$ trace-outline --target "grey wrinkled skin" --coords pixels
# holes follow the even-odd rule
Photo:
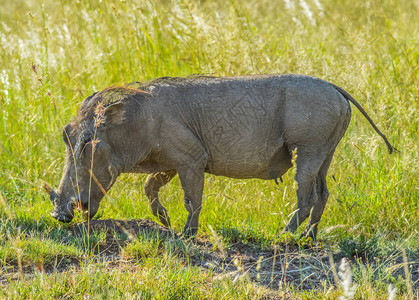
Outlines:
[[[317,228],[329,195],[326,182],[326,175],[336,147],[346,130],[351,118],[350,101],[359,109],[385,141],[391,154],[393,148],[362,108],[351,96],[339,87],[317,78],[299,75],[259,75],[238,77],[216,77],[196,76],[185,78],[160,78],[145,84],[137,83],[124,87],[112,87],[88,97],[81,106],[77,119],[64,128],[63,137],[67,147],[67,157],[62,179],[58,190],[50,195],[54,205],[52,216],[60,221],[69,222],[73,217],[72,201],[77,200],[90,217],[94,216],[104,195],[103,190],[109,190],[120,173],[149,173],[144,188],[153,212],[165,226],[171,226],[167,211],[159,201],[158,191],[178,173],[184,193],[184,205],[189,213],[183,233],[189,236],[194,235],[197,230],[204,184],[204,172],[234,178],[257,178],[277,181],[291,166],[292,150],[297,149],[296,172],[298,209],[284,230],[294,232],[300,224],[310,216],[305,235],[316,238]],[[104,121],[96,128],[94,124],[95,109],[102,102],[106,110],[102,114]],[[96,132],[97,143],[92,164],[92,141]],[[91,180],[90,166],[99,183]]]

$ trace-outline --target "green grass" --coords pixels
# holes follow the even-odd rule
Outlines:
[[[256,298],[261,296],[255,288],[245,282],[237,284],[213,281],[210,274],[204,273],[195,268],[191,268],[171,259],[167,258],[145,262],[141,269],[122,265],[116,268],[110,268],[107,264],[99,263],[82,265],[79,270],[71,270],[43,279],[38,277],[24,282],[19,282],[0,292],[3,297],[10,297],[18,299],[28,299],[40,294],[45,298],[62,298],[81,299],[87,295],[94,299],[211,299],[230,298],[242,299],[248,297]]]
[[[92,251],[85,241],[66,237],[67,228],[48,216],[52,206],[40,188],[44,180],[56,188],[62,173],[65,147],[61,137],[61,128],[74,118],[82,101],[92,93],[112,85],[164,76],[185,76],[196,73],[220,76],[267,73],[301,73],[320,77],[343,87],[358,100],[400,153],[389,155],[384,143],[358,111],[353,107],[353,117],[348,130],[338,147],[328,175],[330,197],[320,225],[319,241],[334,252],[339,250],[339,243],[353,236],[375,239],[384,253],[408,251],[414,259],[419,257],[419,141],[419,33],[418,4],[414,1],[333,1],[329,0],[283,1],[191,1],[187,0],[155,1],[1,1],[0,6],[0,201],[0,261],[4,266],[15,265],[19,256],[24,266],[40,262],[50,264],[61,259],[86,261],[76,272],[70,270],[9,282],[1,295],[10,298],[51,297],[82,297],[89,294],[112,298],[136,294],[145,298],[173,298],[179,295],[192,298],[211,298],[212,294],[226,298],[257,298],[265,292],[242,281],[237,287],[228,279],[215,282],[212,274],[179,260],[176,251],[155,241],[131,245],[127,249],[130,259],[151,258],[138,269],[125,265],[123,271],[90,259]],[[293,175],[290,171],[278,187],[272,182],[256,180],[237,180],[207,175],[198,238],[214,240],[210,225],[227,246],[239,241],[263,250],[285,240],[279,234],[296,206]],[[143,190],[145,175],[122,175],[102,203],[99,212],[101,218],[126,219],[148,218],[157,221],[150,211]],[[176,231],[181,231],[186,219],[179,180],[175,177],[160,193]],[[356,296],[386,298],[386,280],[380,285],[361,272],[356,282],[366,289],[359,289]],[[290,287],[290,294],[300,297],[320,297],[331,285],[311,291]],[[326,294],[332,298],[340,294],[338,289]],[[406,285],[398,291],[406,296],[409,291]],[[158,255],[145,255],[154,249],[161,249]],[[403,280],[395,278],[395,285],[403,286]],[[102,237],[96,236],[94,241],[99,243]],[[118,285],[126,286],[122,292]]]

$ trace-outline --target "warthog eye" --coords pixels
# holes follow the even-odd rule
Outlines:
[[[92,140],[91,136],[90,135],[88,136],[84,136],[82,140],[82,142],[84,145],[91,142]]]
[[[83,135],[80,140],[80,149],[81,147],[80,155],[84,152],[86,147],[88,143],[92,142],[92,138],[91,135]]]

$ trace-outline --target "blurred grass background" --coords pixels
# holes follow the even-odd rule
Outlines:
[[[419,138],[418,63],[419,56],[417,6],[414,1],[277,1],[228,1],[178,1],[116,1],[112,3],[99,1],[26,1],[2,2],[0,13],[1,64],[0,81],[0,192],[15,212],[36,220],[48,215],[50,205],[39,188],[43,179],[57,187],[61,175],[64,157],[64,144],[60,137],[63,126],[73,119],[81,102],[92,93],[113,84],[147,80],[162,76],[185,76],[196,73],[222,76],[265,73],[303,73],[326,79],[347,89],[363,106],[400,152],[390,156],[386,152],[385,144],[356,109],[349,130],[339,146],[329,174],[331,196],[322,223],[322,229],[339,224],[362,231],[407,237],[419,227],[418,142]],[[278,188],[272,183],[255,180],[242,181],[208,176],[201,225],[212,224],[217,227],[227,223],[239,226],[246,224],[274,233],[280,230],[296,202],[289,175]],[[119,180],[101,207],[103,217],[128,218],[152,217],[142,190],[144,176],[125,175]],[[174,180],[162,193],[177,228],[183,224],[185,216],[178,181]]]
[[[419,79],[419,5],[417,1],[405,0],[336,1],[326,0],[191,1],[187,0],[135,1],[87,1],[17,0],[0,2],[0,194],[4,200],[0,208],[0,232],[4,245],[8,244],[6,235],[18,227],[49,230],[63,226],[48,216],[52,206],[39,187],[44,180],[57,188],[62,173],[65,146],[61,138],[61,129],[74,118],[82,101],[94,92],[109,86],[134,81],[144,81],[163,76],[186,76],[195,73],[220,76],[268,73],[300,73],[319,77],[343,87],[358,100],[400,153],[389,155],[384,143],[361,114],[354,107],[352,121],[336,152],[328,177],[330,196],[320,227],[319,240],[335,243],[349,235],[364,234],[381,237],[384,242],[407,243],[417,249],[419,221],[419,188],[418,177],[419,155]],[[293,175],[290,171],[281,185],[259,180],[237,180],[207,175],[199,235],[209,234],[208,224],[217,230],[232,228],[270,238],[278,236],[296,205]],[[143,191],[144,175],[122,175],[102,203],[99,214],[103,218],[149,218],[157,221],[151,213]],[[162,190],[163,203],[168,208],[175,230],[182,230],[186,217],[179,180],[175,179]]]
[[[57,188],[62,173],[65,146],[61,139],[61,129],[74,118],[82,101],[92,93],[112,85],[136,81],[144,81],[163,76],[185,76],[196,73],[219,76],[270,73],[299,73],[320,77],[343,87],[358,100],[400,153],[389,155],[385,144],[355,107],[348,131],[338,147],[328,175],[330,197],[320,225],[319,240],[336,249],[339,241],[351,236],[379,237],[379,244],[390,249],[407,248],[418,254],[419,202],[418,168],[419,164],[419,67],[419,5],[417,1],[403,0],[338,1],[324,0],[192,1],[188,0],[132,1],[88,1],[17,0],[0,2],[0,260],[4,266],[17,260],[51,263],[59,257],[83,257],[83,241],[69,240],[65,227],[48,216],[52,206],[40,187],[44,180]],[[257,180],[237,180],[207,175],[199,236],[211,235],[209,225],[219,233],[238,232],[261,241],[275,240],[296,207],[295,189],[292,170],[284,178],[284,183],[277,186],[272,182]],[[10,288],[23,298],[38,295],[51,296],[82,295],[86,290],[109,296],[113,286],[105,288],[104,282],[117,282],[127,286],[128,291],[139,289],[136,282],[104,271],[98,265],[93,268],[84,265],[78,276],[69,272],[49,281],[52,287],[47,287],[41,277],[33,280],[31,284],[18,283]],[[149,264],[161,266],[159,273],[146,263],[142,272],[135,275],[157,294],[144,290],[144,297],[153,297],[159,293],[168,297],[187,291],[185,295],[203,297],[209,293],[198,289],[191,294],[190,278],[195,278],[193,285],[202,286],[210,277],[164,257],[151,260]],[[131,219],[147,218],[157,221],[151,213],[143,190],[145,175],[122,175],[102,203],[99,213],[100,218]],[[186,219],[179,180],[175,178],[161,193],[175,229],[180,231]],[[242,297],[249,294],[246,286],[236,291],[236,285],[217,289],[220,296]],[[373,295],[364,287],[359,295],[366,297]],[[90,285],[84,285],[94,272],[96,280]],[[152,279],[154,275],[162,277],[156,286]]]

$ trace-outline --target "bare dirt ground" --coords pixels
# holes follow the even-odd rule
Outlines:
[[[218,277],[230,276],[234,280],[245,279],[272,289],[277,289],[284,285],[292,285],[297,289],[309,290],[314,289],[321,289],[339,280],[339,266],[343,256],[338,253],[333,255],[323,248],[311,245],[303,248],[293,243],[276,245],[270,249],[258,249],[257,245],[239,242],[231,244],[226,248],[216,241],[218,237],[214,237],[216,245],[208,239],[196,238],[192,241],[183,241],[186,246],[194,250],[183,256],[189,263],[206,270],[210,270]],[[106,220],[92,220],[89,224],[90,230],[98,232],[106,231],[106,243],[100,246],[101,255],[111,260],[120,258],[122,248],[115,238],[115,233],[129,235],[134,238],[138,234],[147,234],[154,233],[168,241],[180,239],[179,235],[173,233],[167,228],[147,219],[129,220],[124,221],[108,219]],[[404,276],[403,269],[403,257],[395,257],[389,264],[389,272],[396,276]],[[419,289],[419,262],[409,262],[414,289]],[[75,225],[71,229],[74,234],[80,234],[86,230],[87,222]],[[376,261],[369,264],[377,264]]]
[[[292,244],[286,245],[278,245],[275,249],[261,250],[253,245],[248,245],[238,242],[225,249],[220,246],[216,247],[211,241],[196,238],[192,241],[184,241],[187,248],[194,248],[183,258],[193,265],[213,272],[217,277],[230,276],[233,280],[248,279],[276,290],[283,283],[292,284],[299,288],[307,289],[320,288],[323,281],[333,282],[333,273],[330,267],[329,257],[326,251],[313,248],[299,251],[297,246]],[[119,259],[122,249],[115,239],[115,233],[130,235],[135,237],[137,233],[156,233],[162,238],[168,240],[181,239],[178,235],[174,234],[168,229],[152,221],[144,219],[121,221],[107,219],[109,220],[91,220],[89,226],[91,231],[101,232],[105,230],[107,234],[106,243],[99,246],[101,255],[109,258]],[[86,231],[87,224],[83,223],[72,227],[74,234],[81,234]]]
[[[274,290],[280,289],[284,285],[292,285],[296,290],[327,289],[331,285],[336,285],[339,280],[339,266],[343,255],[328,253],[324,248],[313,246],[303,248],[295,244],[280,244],[268,249],[261,249],[255,244],[239,242],[233,243],[226,248],[218,241],[216,235],[212,240],[197,238],[193,240],[184,240],[167,228],[147,219],[129,220],[119,220],[108,219],[104,220],[94,220],[70,226],[69,230],[73,235],[80,236],[86,233],[105,233],[106,237],[93,250],[94,254],[100,253],[100,259],[108,263],[110,267],[120,265],[122,259],[125,264],[130,264],[129,260],[124,259],[123,247],[140,236],[158,235],[163,241],[185,245],[185,251],[179,251],[179,257],[192,265],[214,273],[215,279],[228,276],[234,280],[249,280],[257,285],[261,285]],[[80,262],[76,260],[64,260],[53,265],[42,266],[42,271],[47,273],[60,272],[73,268],[79,268]],[[404,276],[403,270],[404,262],[402,257],[395,257],[388,264],[388,269],[396,279],[398,275]],[[413,290],[419,289],[419,262],[410,260],[409,264],[413,285]],[[22,269],[25,276],[30,276],[39,271],[40,266],[27,266]],[[0,279],[1,284],[10,279],[17,279],[19,275],[14,267],[15,276],[9,272],[3,273]],[[125,241],[121,242],[121,237],[125,237]]]

